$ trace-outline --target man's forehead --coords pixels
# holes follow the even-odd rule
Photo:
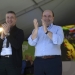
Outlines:
[[[43,15],[51,15],[52,13],[52,11],[48,10],[47,10],[43,12]]]
[[[6,16],[15,16],[15,15],[11,13],[7,13]]]

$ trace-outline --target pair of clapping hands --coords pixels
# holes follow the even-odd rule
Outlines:
[[[47,27],[46,22],[42,19],[41,18],[42,24],[42,25],[44,29],[45,33],[47,31]],[[34,28],[37,29],[38,29],[38,25],[39,27],[37,19],[35,19],[33,20]]]
[[[5,23],[3,24],[1,24],[1,25],[3,29],[0,33],[1,36],[0,37],[2,39],[7,35],[10,29],[10,25],[9,25]]]

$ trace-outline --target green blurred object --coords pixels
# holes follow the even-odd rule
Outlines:
[[[22,49],[23,59],[25,59],[25,55],[33,56],[32,57],[34,61],[34,50],[35,52],[34,48],[35,50],[34,46],[30,46],[27,41],[24,41],[22,45]]]

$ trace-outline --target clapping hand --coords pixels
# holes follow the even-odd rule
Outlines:
[[[44,30],[44,32],[47,32],[47,26],[44,20],[42,19],[41,19]]]
[[[5,23],[3,24],[2,25],[3,28],[3,32],[6,36],[9,31],[10,27],[11,26]]]
[[[33,20],[34,26],[35,27],[33,28],[38,29],[38,23],[37,19],[35,19]]]

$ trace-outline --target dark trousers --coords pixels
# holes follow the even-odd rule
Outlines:
[[[12,61],[12,57],[7,58],[9,57],[0,57],[0,75],[21,75],[21,69],[20,68],[16,68],[13,63]]]
[[[36,57],[34,61],[34,75],[62,75],[62,64],[61,57],[59,56],[55,56],[54,58],[50,58],[44,59],[40,57]]]

